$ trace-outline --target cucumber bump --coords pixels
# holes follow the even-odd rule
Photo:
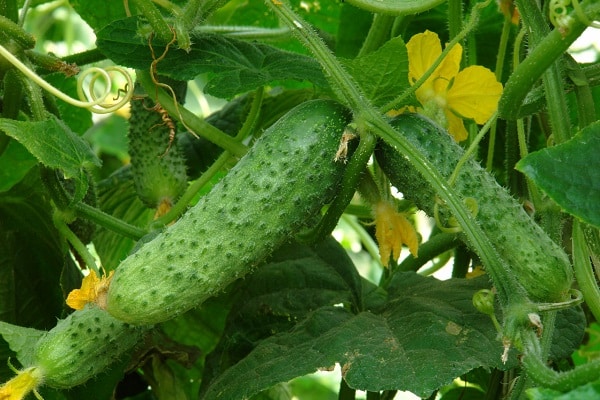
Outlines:
[[[334,194],[343,174],[344,163],[333,161],[344,129],[351,119],[349,112],[340,104],[326,100],[312,100],[295,107],[265,132],[252,148],[224,178],[177,222],[129,257],[117,268],[107,293],[106,310],[118,319],[135,324],[152,324],[168,320],[196,306],[225,288],[231,282],[244,275],[305,225],[307,219],[315,216]]]

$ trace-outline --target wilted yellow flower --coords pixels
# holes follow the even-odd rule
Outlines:
[[[92,269],[89,274],[82,280],[82,284],[80,289],[75,289],[70,292],[67,298],[66,303],[68,306],[76,310],[80,310],[84,308],[87,303],[96,303],[103,307],[104,298],[110,284],[114,271],[111,271],[108,277],[99,278],[95,272]]]
[[[38,368],[32,367],[18,372],[18,374],[10,380],[3,384],[0,388],[0,400],[21,400],[25,398],[25,396],[33,391],[36,395],[37,398],[42,398],[34,391],[41,383],[43,378],[41,372]]]
[[[470,66],[459,72],[462,55],[462,48],[458,43],[450,51],[433,73],[415,92],[416,97],[423,107],[420,111],[434,120],[447,129],[458,142],[467,138],[468,134],[464,126],[462,118],[472,119],[479,124],[485,123],[497,109],[499,99],[502,93],[502,84],[497,81],[495,75],[487,68],[480,66]],[[425,73],[440,55],[442,51],[441,43],[437,34],[433,32],[428,31],[413,36],[406,45],[408,53],[409,67],[409,81],[412,85]]]
[[[375,223],[375,235],[378,242],[381,261],[384,266],[387,266],[391,255],[394,261],[398,261],[402,245],[406,244],[413,256],[417,257],[418,253],[418,237],[414,228],[404,214],[398,212],[393,205],[385,201],[381,201],[374,207]]]

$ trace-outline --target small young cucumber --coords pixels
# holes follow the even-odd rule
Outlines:
[[[173,204],[185,190],[187,186],[187,176],[185,160],[173,137],[176,127],[174,123],[161,107],[153,102],[148,96],[140,100],[131,101],[131,116],[129,120],[128,145],[135,188],[138,196],[146,206],[153,209],[163,204],[169,206]],[[136,86],[136,90],[142,89]],[[181,81],[176,83],[182,85]]]
[[[476,161],[470,160],[462,166],[452,186],[464,200],[474,199],[477,205],[476,220],[514,273],[517,279],[525,289],[533,300],[548,302],[563,301],[567,298],[573,280],[572,271],[568,257],[565,253],[530,217],[519,203],[486,171]],[[445,179],[449,179],[464,151],[447,133],[425,118],[415,114],[402,114],[390,121],[398,133],[404,136],[428,159],[429,159]],[[393,185],[420,208],[432,216],[435,202],[435,192],[403,156],[386,144],[382,144],[376,151],[376,158]]]
[[[48,386],[59,389],[70,388],[81,384],[106,369],[138,344],[146,330],[142,327],[130,325],[116,319],[97,306],[87,306],[86,308],[71,313],[67,318],[60,320],[56,326],[41,337],[35,345],[33,362],[32,366],[38,368],[43,378],[43,383]]]
[[[223,290],[229,283],[243,276],[305,225],[306,221],[316,216],[321,209],[334,195],[343,175],[344,163],[333,161],[343,133],[352,116],[343,106],[329,100],[312,100],[295,107],[268,129],[245,156],[239,161],[219,183],[178,221],[126,259],[116,270],[107,294],[106,310],[118,319],[135,324],[153,324],[170,319],[198,305],[208,298]]]

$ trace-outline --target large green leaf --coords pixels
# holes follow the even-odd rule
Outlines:
[[[156,65],[158,73],[180,80],[190,80],[203,73],[211,73],[211,78],[204,89],[206,93],[219,97],[230,98],[234,96],[274,82],[285,80],[307,80],[319,86],[326,87],[327,83],[318,62],[310,57],[281,50],[265,44],[248,42],[220,35],[205,34],[194,37],[191,50],[187,52],[179,49],[171,48],[163,60]],[[132,17],[112,23],[97,33],[97,47],[117,64],[139,69],[148,69],[153,61],[149,45],[137,35],[138,18]],[[158,57],[166,48],[156,43],[152,46]]]
[[[25,176],[31,168],[37,164],[37,160],[26,149],[23,145],[12,139],[7,148],[0,157],[0,192],[8,190]]]
[[[63,309],[64,299],[60,284],[60,276],[65,264],[67,245],[53,226],[50,206],[41,188],[42,186],[35,168],[25,179],[10,190],[0,194],[0,288],[0,315],[3,321],[23,326],[45,329],[54,326]]]
[[[0,334],[9,345],[11,350],[15,352],[20,363],[25,366],[31,366],[33,362],[33,352],[35,344],[46,331],[30,328],[23,327],[0,321]]]
[[[206,391],[206,399],[235,399],[253,394],[276,383],[313,372],[321,368],[331,368],[336,362],[341,365],[344,378],[351,387],[368,391],[391,390],[408,390],[425,397],[454,378],[477,367],[500,367],[501,345],[496,339],[497,334],[488,317],[476,311],[471,303],[472,293],[488,284],[485,280],[454,280],[441,282],[411,273],[402,273],[391,283],[387,306],[378,314],[367,311],[354,314],[344,307],[324,306],[311,313],[289,331],[280,333],[261,341],[249,355],[217,377]]]
[[[390,40],[375,52],[356,58],[351,61],[346,63],[349,71],[354,77],[367,95],[375,105],[382,105],[392,100],[401,93],[409,86],[408,75],[408,56],[405,44],[401,37],[397,37]]]
[[[33,122],[8,119],[0,119],[0,129],[18,141],[45,166],[63,171],[65,178],[70,179],[75,179],[76,187],[73,201],[78,201],[82,199],[88,189],[88,178],[85,170],[102,164],[90,147],[88,143],[74,133],[61,121],[55,118],[51,118],[46,120]]]
[[[515,168],[524,173],[551,198],[567,212],[596,227],[600,227],[600,158],[597,153],[600,148],[600,122],[596,122],[587,127],[570,140],[559,145],[541,150],[530,154],[521,160]]]
[[[205,386],[212,376],[216,376],[246,356],[258,342],[278,332],[286,332],[312,312],[321,307],[337,304],[345,306],[356,311],[362,307],[361,291],[361,280],[352,262],[342,247],[333,238],[329,238],[313,248],[295,243],[291,243],[279,249],[266,264],[238,284],[232,291],[236,296],[237,300],[231,308],[223,338],[214,352],[206,362],[210,365],[205,376]]]

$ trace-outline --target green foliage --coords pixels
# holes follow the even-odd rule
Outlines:
[[[568,142],[530,154],[517,164],[517,169],[524,173],[565,211],[586,222],[600,228],[600,211],[598,203],[593,199],[598,199],[600,195],[600,186],[596,175],[600,170],[599,161],[596,151],[599,145],[600,137],[600,124],[595,123],[585,128]]]
[[[493,398],[574,399],[599,397],[599,257],[598,115],[599,58],[585,65],[565,53],[590,22],[600,20],[600,2],[567,2],[559,9],[554,1],[345,0],[341,1],[262,0],[82,1],[65,2],[0,0],[0,353],[0,377],[4,383],[16,375],[3,359],[22,371],[30,366],[43,375],[43,385],[34,388],[47,400],[112,399],[354,399],[359,389],[370,399],[393,399],[398,390],[440,400]],[[392,205],[419,229],[420,253],[382,267],[372,226],[372,211],[381,201]],[[458,43],[463,47],[461,65],[433,57],[429,46],[408,54],[410,38],[428,30],[437,34],[450,57]],[[487,108],[490,95],[480,71],[486,66],[505,87],[483,128],[466,117]],[[80,295],[97,304],[69,311],[64,300],[93,270],[114,278],[90,289],[85,279]],[[460,117],[470,135],[457,144],[447,132]],[[0,397],[19,398],[13,382],[0,387]],[[449,278],[428,276],[448,259]],[[485,289],[484,313],[475,308],[473,295]],[[123,80],[117,65],[135,70],[136,80]],[[408,108],[433,120],[407,115],[391,118]],[[408,75],[416,70],[432,75],[416,81]],[[390,241],[403,237],[391,227]],[[344,222],[330,235],[341,214]],[[572,283],[571,261],[578,281]]]

